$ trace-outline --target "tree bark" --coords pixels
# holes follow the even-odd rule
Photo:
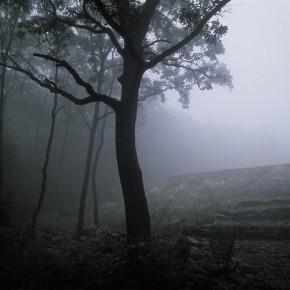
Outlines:
[[[138,161],[135,140],[135,122],[133,122],[134,116],[134,110],[128,110],[127,108],[123,107],[124,108],[116,113],[116,150],[118,167],[125,205],[127,234],[129,240],[145,240],[149,239],[151,234],[150,225],[150,219],[148,207],[144,189],[142,173]]]
[[[128,241],[149,240],[151,235],[150,220],[149,211],[143,181],[142,172],[138,160],[135,139],[135,128],[138,105],[138,95],[143,72],[142,67],[128,54],[124,58],[124,70],[120,80],[122,87],[121,103],[115,111],[116,115],[116,129],[115,133],[117,161],[120,179],[125,205],[126,221]]]

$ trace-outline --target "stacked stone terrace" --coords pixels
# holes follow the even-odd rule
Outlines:
[[[283,164],[279,165],[275,165],[259,167],[247,168],[229,169],[220,171],[200,173],[191,174],[169,177],[169,187],[180,187],[193,193],[198,193],[203,188],[231,188],[232,190],[241,191],[241,189],[247,187],[248,189],[261,191],[279,189],[285,192],[288,190],[290,195],[290,164]]]

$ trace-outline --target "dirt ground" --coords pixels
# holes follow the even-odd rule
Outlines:
[[[290,289],[290,240],[281,241],[273,240],[239,240],[235,241],[234,250],[231,263],[226,267],[214,257],[210,253],[209,244],[209,240],[204,238],[195,238],[196,246],[193,248],[191,258],[193,262],[196,273],[200,273],[205,281],[212,278],[212,289]]]
[[[165,238],[157,243],[150,245],[143,254],[136,255],[132,258],[128,257],[126,244],[120,235],[100,230],[91,230],[79,241],[73,240],[70,235],[60,233],[45,235],[37,242],[32,244],[17,232],[11,229],[2,229],[1,233],[2,241],[0,251],[0,290],[67,290],[89,290],[93,289],[136,290],[172,289],[177,290],[206,289],[273,289],[282,290],[290,289],[290,240],[254,239],[236,239],[232,241],[227,239],[212,239],[193,236],[184,236],[177,238],[173,236]]]

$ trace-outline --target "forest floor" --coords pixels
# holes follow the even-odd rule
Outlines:
[[[86,230],[80,240],[76,241],[68,234],[60,233],[48,234],[40,233],[37,241],[31,241],[23,231],[10,228],[1,228],[0,273],[0,289],[7,290],[11,289],[25,290],[52,289],[63,290],[70,289],[74,290],[91,289],[178,289],[290,289],[290,241],[283,239],[242,239],[216,234],[209,237],[184,236],[171,233],[155,236],[151,243],[134,246],[127,246],[124,235],[100,229],[90,229]]]
[[[73,239],[73,232],[69,230],[52,230],[59,222],[46,218],[44,224],[40,225],[36,239],[32,241],[23,226],[0,227],[0,289],[7,290],[111,290],[146,290],[235,289],[290,289],[290,201],[280,200],[240,203],[237,207],[217,215],[225,220],[215,222],[210,218],[201,218],[195,213],[191,216],[193,210],[180,212],[176,209],[161,212],[158,218],[152,221],[153,235],[151,242],[128,245],[124,234],[114,229],[91,227],[86,229],[79,240]],[[162,223],[161,219],[169,221],[174,218],[175,223]],[[107,210],[106,216],[117,216]],[[67,222],[69,217],[61,219]]]

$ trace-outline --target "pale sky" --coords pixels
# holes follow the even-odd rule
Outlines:
[[[224,37],[223,42],[226,50],[223,59],[230,70],[233,77],[234,88],[231,92],[228,88],[215,86],[212,91],[204,92],[194,89],[191,96],[190,108],[186,110],[182,109],[177,96],[173,93],[169,94],[165,105],[160,105],[150,110],[151,117],[147,118],[146,125],[139,133],[142,139],[140,147],[141,162],[146,176],[167,181],[168,176],[197,172],[211,171],[231,168],[252,167],[286,163],[290,163],[290,0],[232,0],[231,5],[231,12],[224,15],[223,22],[228,25],[228,34]]]
[[[224,15],[223,22],[228,25],[229,30],[223,41],[226,51],[223,59],[230,70],[233,77],[234,88],[231,92],[226,88],[215,87],[211,92],[201,92],[195,89],[192,94],[190,108],[185,114],[189,114],[195,119],[208,122],[216,122],[229,125],[235,125],[249,128],[267,130],[274,133],[281,140],[290,140],[290,0],[233,0],[231,4],[231,12]],[[176,110],[180,109],[172,100],[167,103]]]

